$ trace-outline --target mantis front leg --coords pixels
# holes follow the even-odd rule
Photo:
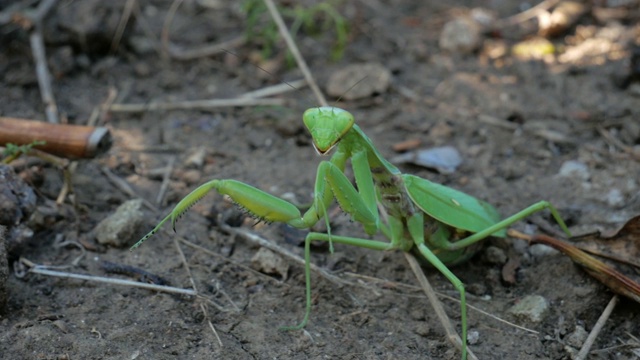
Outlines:
[[[336,152],[330,161],[323,161],[318,168],[315,185],[314,198],[312,205],[303,215],[295,205],[247,184],[235,180],[217,179],[212,180],[198,187],[178,203],[169,215],[159,222],[157,226],[132,246],[131,250],[135,249],[159,230],[170,219],[174,230],[177,220],[191,207],[211,191],[215,190],[222,195],[227,195],[237,204],[261,221],[285,223],[297,228],[309,228],[316,224],[324,216],[326,220],[327,209],[335,197],[345,211],[352,215],[353,219],[363,224],[367,233],[372,234],[378,230],[379,218],[377,211],[371,212],[363,199],[376,198],[373,186],[369,187],[365,186],[367,195],[359,194],[343,172],[346,161],[350,154],[343,152]]]

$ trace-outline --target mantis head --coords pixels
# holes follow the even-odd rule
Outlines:
[[[326,153],[332,149],[352,127],[354,123],[354,118],[352,114],[342,109],[335,107],[316,107],[306,110],[303,116],[303,122],[312,136],[313,144],[317,152],[322,155]]]

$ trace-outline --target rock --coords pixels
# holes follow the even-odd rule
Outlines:
[[[94,230],[95,237],[99,243],[116,247],[123,247],[130,243],[133,238],[135,241],[140,233],[141,226],[144,222],[144,215],[141,209],[143,204],[142,199],[134,199],[126,202],[119,206],[116,212],[99,223]]]
[[[202,169],[205,162],[205,158],[207,154],[207,151],[205,147],[198,147],[188,155],[184,165],[186,168],[193,169]]]
[[[481,46],[483,38],[482,37],[482,28],[473,18],[467,17],[459,17],[450,21],[445,24],[439,39],[439,45],[442,50],[454,53],[468,54],[473,52]]]
[[[257,270],[263,273],[271,275],[275,274],[280,275],[283,281],[287,279],[289,269],[289,265],[279,256],[273,252],[265,248],[260,248],[260,250],[252,257],[251,262],[252,267]]]
[[[546,315],[549,309],[549,303],[545,298],[539,295],[529,295],[524,297],[507,311],[512,315],[522,320],[534,323],[538,323],[542,321]]]
[[[559,251],[547,245],[541,244],[534,244],[529,248],[529,252],[533,257],[537,258],[541,258],[546,256],[555,255],[560,253]]]
[[[501,249],[495,246],[488,246],[485,250],[483,255],[486,262],[491,264],[500,265],[504,264],[507,260],[507,256],[505,252]]]
[[[448,174],[454,173],[457,168],[462,162],[462,158],[457,149],[451,146],[445,146],[441,147],[438,147],[407,152],[395,157],[390,160],[393,163],[410,163],[416,165],[436,169],[439,173]]]
[[[590,179],[591,175],[587,165],[579,161],[571,160],[563,163],[557,175],[561,177],[566,177],[577,178],[583,181],[587,181]]]
[[[473,331],[469,331],[467,335],[467,341],[469,345],[475,345],[479,342],[480,338],[479,332],[477,331],[471,330]]]
[[[201,177],[202,173],[200,170],[190,169],[178,173],[178,178],[184,182],[189,186],[191,186],[200,182]]]
[[[381,64],[377,63],[366,63],[362,64],[353,64],[333,73],[329,79],[327,85],[327,93],[331,96],[336,97],[340,97],[345,100],[353,100],[365,98],[377,93],[382,93],[386,91],[390,84],[391,80],[391,72]]]
[[[419,321],[414,327],[413,332],[418,335],[422,337],[427,337],[431,333],[431,329],[429,325],[426,321]]]
[[[581,348],[588,336],[588,332],[580,325],[576,325],[575,330],[564,339],[565,343],[570,346],[577,349]]]
[[[611,207],[615,209],[620,209],[624,207],[625,205],[625,198],[621,190],[616,188],[612,188],[606,195],[605,200],[607,204]]]

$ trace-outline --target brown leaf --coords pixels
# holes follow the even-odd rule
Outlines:
[[[571,240],[576,246],[585,251],[595,255],[621,263],[630,265],[640,269],[640,215],[632,218],[618,230],[606,233],[597,232],[574,237]]]
[[[611,234],[603,235],[599,232],[572,238],[571,241],[577,241],[577,245],[544,235],[529,236],[510,230],[508,235],[516,237],[523,238],[532,242],[542,243],[554,247],[570,257],[576,263],[581,266],[592,276],[607,286],[614,292],[640,303],[640,276],[638,270],[640,266],[637,260],[640,253],[640,215],[629,220],[624,226]],[[588,252],[601,257],[601,260],[587,253]]]

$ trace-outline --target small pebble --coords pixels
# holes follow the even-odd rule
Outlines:
[[[468,54],[478,49],[482,43],[482,27],[473,19],[469,17],[460,17],[447,22],[444,26],[439,39],[439,45],[442,50],[457,53]]]
[[[607,194],[606,197],[606,201],[609,206],[616,209],[619,209],[625,206],[625,199],[623,194],[621,190],[616,188],[612,188]]]
[[[559,251],[547,245],[541,244],[534,244],[529,248],[529,252],[533,257],[538,258],[559,254]]]
[[[588,332],[580,325],[576,325],[575,329],[572,333],[565,337],[565,343],[570,346],[574,348],[581,348],[588,336]]]
[[[454,173],[457,168],[462,162],[462,158],[457,149],[451,146],[444,146],[407,152],[395,157],[390,160],[393,163],[410,163],[428,168],[432,168],[443,174],[449,174]]]
[[[486,262],[496,265],[501,265],[507,262],[507,256],[503,250],[495,246],[488,246],[484,252],[484,258]]]
[[[289,269],[289,265],[279,256],[273,252],[265,248],[260,248],[258,252],[252,257],[251,262],[252,267],[257,270],[263,273],[271,275],[280,275],[284,282],[287,278]]]
[[[332,74],[327,84],[327,93],[331,96],[336,97],[340,97],[345,100],[353,100],[365,98],[377,93],[382,93],[386,91],[390,84],[391,80],[391,73],[387,68],[380,64],[376,63],[365,63],[363,64],[356,64],[350,65]]]
[[[185,161],[185,166],[188,168],[197,169],[201,169],[204,165],[206,154],[207,156],[206,148],[200,147],[194,151],[190,153]]]
[[[100,244],[104,244],[119,247],[125,246],[138,237],[141,226],[144,222],[144,215],[141,209],[143,203],[141,199],[133,199],[124,203],[117,208],[116,212],[103,220],[97,225],[94,231],[97,240]]]
[[[508,311],[513,316],[522,320],[534,323],[538,323],[543,320],[549,309],[549,303],[545,298],[539,295],[529,295],[520,299],[520,301],[511,307]]]
[[[196,184],[200,182],[202,172],[198,170],[192,169],[190,170],[186,170],[180,173],[179,175],[179,179],[183,181],[189,186]]]
[[[470,331],[469,331],[467,335],[467,341],[469,345],[475,345],[479,342],[480,338],[479,332],[474,330]]]
[[[426,321],[421,321],[417,323],[417,324],[414,328],[414,333],[423,337],[429,336],[431,329],[429,325]]]
[[[579,161],[571,160],[563,163],[557,175],[561,177],[566,177],[577,178],[583,181],[587,181],[590,179],[591,175],[587,165]]]

